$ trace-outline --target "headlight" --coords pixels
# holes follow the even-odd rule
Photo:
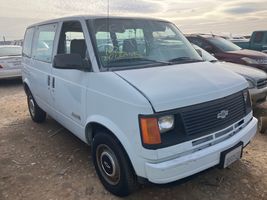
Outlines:
[[[243,57],[242,60],[249,64],[257,64],[259,63],[255,60],[247,57]]]
[[[247,104],[248,96],[249,98],[248,94],[249,95],[247,90],[244,90],[243,93],[244,100]]]
[[[165,115],[167,116],[159,117],[160,118],[154,117],[146,117],[144,116],[140,117],[140,123],[141,133],[143,144],[148,145],[154,145],[161,144],[161,134],[166,132],[169,131],[174,128],[174,116],[172,115]]]
[[[247,79],[246,79],[248,83],[249,87],[248,85],[248,88],[251,89],[255,87],[255,85],[251,80]]]
[[[169,116],[164,116],[159,118],[158,120],[158,124],[160,132],[160,133],[164,133],[174,128],[174,116],[172,115],[167,115]]]
[[[244,100],[246,105],[246,113],[249,113],[251,110],[251,105],[252,107],[251,102],[251,100],[250,95],[248,90],[244,90],[243,93]]]

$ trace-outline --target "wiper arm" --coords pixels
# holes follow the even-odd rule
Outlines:
[[[116,63],[120,62],[135,61],[148,61],[156,63],[168,64],[172,64],[171,63],[166,61],[156,60],[145,58],[121,58],[123,59],[118,59],[109,61],[109,63]]]
[[[167,61],[171,63],[182,62],[203,62],[203,60],[193,59],[189,57],[176,57],[178,58],[174,58]]]

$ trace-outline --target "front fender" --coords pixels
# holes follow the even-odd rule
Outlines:
[[[88,125],[92,123],[97,123],[105,127],[112,132],[121,143],[123,145],[124,149],[126,145],[130,145],[129,142],[129,141],[125,135],[114,122],[107,118],[103,116],[99,115],[92,115],[94,116],[90,116],[86,121],[86,125]],[[86,135],[86,136],[89,140],[89,142],[92,138],[92,135],[89,133],[89,135]],[[87,134],[88,134],[88,133],[84,133]]]
[[[132,165],[136,173],[136,174],[141,175],[145,174],[144,173],[143,167],[141,167],[143,162],[143,159],[140,158],[136,152],[137,150],[133,148],[134,146],[119,127],[112,121],[109,119],[103,116],[99,115],[95,115],[89,117],[86,122],[86,127],[92,123],[97,123],[103,126],[113,133],[115,137],[119,140],[127,154],[131,162],[131,163],[135,163]],[[88,136],[85,130],[85,138],[86,136],[89,140],[89,143],[91,139],[92,141],[92,134]]]

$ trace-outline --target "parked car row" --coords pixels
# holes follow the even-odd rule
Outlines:
[[[231,42],[221,37],[212,35],[196,35],[192,34],[194,35],[188,35],[186,36],[188,40],[192,43],[197,45],[213,55],[219,60],[234,63],[245,65],[257,68],[267,72],[267,54],[260,52],[246,49],[242,49],[238,46]]]
[[[188,40],[183,35],[175,25],[167,21],[154,19],[121,17],[79,16],[52,20],[32,25],[27,28],[25,35],[23,49],[23,64],[22,77],[28,104],[29,112],[32,120],[38,123],[45,122],[47,113],[87,144],[91,145],[93,162],[99,178],[106,189],[115,195],[124,196],[129,194],[137,188],[139,183],[146,181],[161,184],[172,182],[197,173],[214,166],[225,168],[241,158],[243,149],[247,146],[257,132],[257,119],[253,116],[250,96],[246,79],[226,67],[227,63],[223,64],[204,61]],[[266,73],[258,71],[245,72],[236,71],[257,84],[262,79],[266,80]],[[214,46],[209,45],[208,51],[212,50]],[[254,88],[250,87],[251,93]]]

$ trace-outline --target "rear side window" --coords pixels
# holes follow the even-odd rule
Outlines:
[[[23,55],[29,57],[31,57],[31,54],[32,44],[34,32],[34,28],[30,28],[26,30],[24,41],[23,46]]]
[[[33,53],[33,58],[37,60],[46,62],[50,63],[52,59],[53,49],[54,41],[56,30],[56,25],[54,24],[51,24],[47,25],[39,26],[36,31],[35,36],[32,55]]]
[[[257,43],[262,43],[264,35],[264,32],[256,32],[255,34],[254,41],[252,42]]]

